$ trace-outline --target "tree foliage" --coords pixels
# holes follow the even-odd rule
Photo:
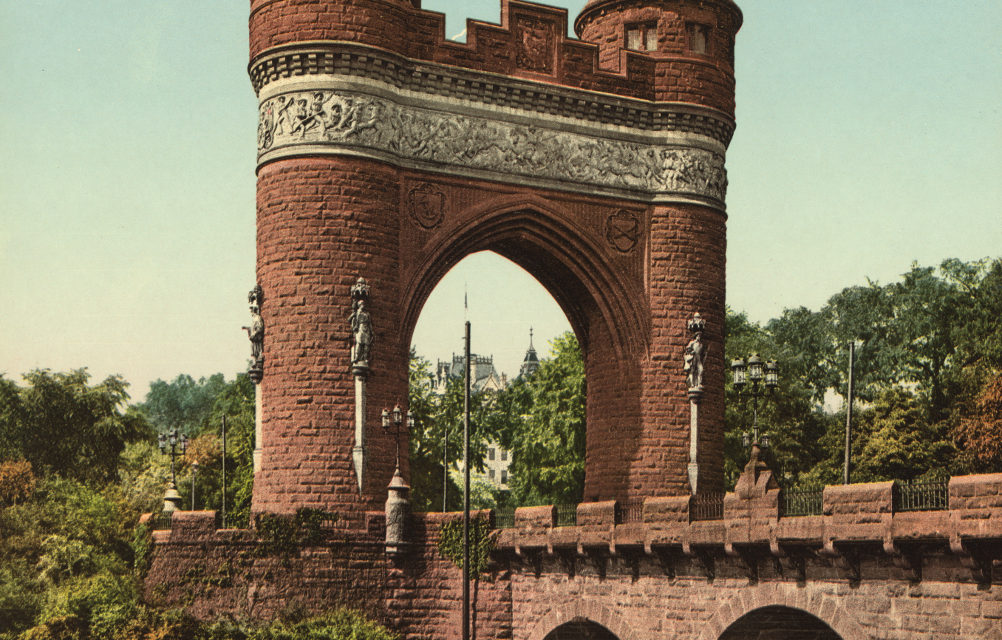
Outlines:
[[[108,482],[116,477],[121,454],[128,443],[150,438],[152,433],[147,422],[140,413],[126,406],[128,384],[119,376],[110,376],[96,385],[88,385],[90,377],[85,368],[65,373],[54,373],[48,370],[35,370],[23,376],[27,386],[20,387],[0,378],[0,455],[5,459],[25,459],[40,473],[54,473],[87,482]]]
[[[208,427],[216,400],[228,387],[223,374],[217,373],[207,378],[203,377],[197,381],[189,374],[181,374],[169,382],[159,379],[150,384],[150,389],[143,403],[138,406],[159,432],[165,432],[172,428],[176,428],[181,432],[189,436],[195,435],[203,431]]]
[[[585,426],[585,409],[586,389],[583,359],[577,340],[573,333],[567,332],[553,340],[551,345],[552,357],[542,359],[538,370],[528,378],[511,385],[511,407],[524,412],[516,415],[506,414],[511,418],[499,432],[500,444],[511,451],[510,482],[513,503],[521,505],[575,503],[581,500],[583,491],[586,431]]]
[[[955,428],[955,435],[960,444],[962,452],[962,461],[968,469],[978,472],[996,472],[1002,469],[1002,373],[988,380],[979,391],[971,409],[961,418]]]

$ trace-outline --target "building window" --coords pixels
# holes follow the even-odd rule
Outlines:
[[[495,449],[491,446],[488,451],[488,459],[491,461],[495,460]]]
[[[491,480],[494,480],[495,478],[495,471],[494,469],[490,469],[489,472],[489,476]]]
[[[689,48],[692,53],[701,54],[708,54],[709,32],[709,27],[698,23],[688,23],[687,29]]]
[[[655,22],[649,23],[638,23],[626,25],[626,48],[631,50],[640,51],[657,51],[657,26]]]
[[[508,481],[508,474],[507,470],[502,470],[501,473],[501,482],[503,483],[507,483]]]
[[[502,461],[507,461],[507,454],[508,454],[507,450],[502,449],[500,455],[501,462]]]

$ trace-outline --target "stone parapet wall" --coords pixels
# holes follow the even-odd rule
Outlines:
[[[723,520],[692,522],[687,496],[645,499],[639,521],[624,522],[615,501],[579,504],[576,526],[558,527],[555,506],[516,509],[515,528],[496,531],[491,568],[472,587],[477,639],[543,640],[556,626],[581,618],[604,625],[621,639],[662,638],[715,640],[745,615],[768,607],[809,613],[848,640],[1002,640],[1002,576],[991,568],[1002,563],[1002,509],[997,504],[1000,475],[957,477],[951,484],[951,510],[894,514],[887,483],[841,487],[825,492],[824,516],[780,518],[774,492],[760,474],[760,492],[727,495]],[[205,620],[223,615],[264,620],[296,607],[318,612],[338,605],[359,609],[404,634],[405,638],[457,638],[461,627],[461,571],[436,550],[441,523],[460,514],[414,514],[406,526],[409,544],[403,557],[394,561],[384,553],[384,514],[368,511],[359,522],[346,522],[325,530],[322,542],[285,551],[268,550],[253,530],[215,530],[215,512],[177,512],[170,531],[154,531],[152,562],[144,584],[148,601],[180,607]],[[758,506],[760,502],[771,514],[767,525],[758,524]]]
[[[577,527],[556,527],[550,516],[553,507],[520,508],[515,511],[516,528],[499,531],[498,548],[517,550],[521,553],[535,549],[553,550],[561,547],[638,548],[649,554],[656,547],[673,546],[688,553],[694,547],[717,549],[731,553],[735,546],[752,546],[767,554],[783,558],[783,546],[807,548],[832,553],[833,545],[868,545],[895,550],[894,541],[905,544],[918,541],[945,549],[954,541],[963,540],[966,545],[998,544],[997,556],[1002,559],[1002,507],[999,503],[999,490],[1002,474],[956,477],[950,481],[950,510],[895,513],[893,509],[893,482],[825,487],[822,516],[781,517],[778,486],[768,487],[763,475],[757,483],[761,490],[744,496],[736,492],[725,495],[722,520],[692,520],[691,497],[648,498],[643,501],[642,522],[619,523],[615,502],[579,504]]]
[[[461,625],[462,572],[451,561],[443,558],[437,550],[438,532],[444,520],[459,517],[455,514],[423,514],[411,519],[407,530],[412,542],[401,560],[392,560],[385,554],[383,512],[367,512],[360,527],[339,525],[323,530],[323,540],[318,544],[271,550],[253,530],[216,530],[216,512],[176,512],[170,531],[153,531],[152,561],[144,581],[145,600],[163,606],[182,607],[197,618],[208,620],[224,617],[265,621],[294,610],[321,612],[338,607],[356,609],[411,638],[458,638]],[[511,638],[511,602],[507,579],[495,572],[474,581],[478,638]]]

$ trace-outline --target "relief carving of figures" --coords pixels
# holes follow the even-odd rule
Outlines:
[[[263,302],[263,292],[259,284],[247,294],[250,307],[251,319],[251,325],[242,327],[247,333],[251,344],[251,355],[252,361],[249,372],[253,382],[260,382],[263,372],[263,365],[264,361],[263,346],[265,328],[263,320],[260,314],[261,303]]]
[[[707,347],[703,341],[703,331],[705,327],[705,321],[701,317],[699,313],[695,313],[693,317],[688,323],[688,328],[693,334],[693,338],[685,348],[683,369],[687,375],[687,380],[690,391],[703,390],[703,376]]]
[[[676,193],[725,200],[726,180],[723,155],[707,150],[623,141],[541,127],[401,105],[385,98],[331,91],[299,91],[271,98],[261,104],[258,135],[259,155],[299,144],[328,143],[337,148],[360,149],[392,154],[398,158],[508,174],[583,183],[656,193]]]
[[[350,316],[351,342],[351,362],[353,369],[361,369],[368,370],[373,336],[371,317],[366,307],[369,294],[369,287],[364,278],[360,276],[351,290],[352,304],[352,312]]]

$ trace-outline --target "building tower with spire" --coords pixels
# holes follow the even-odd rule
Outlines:
[[[535,349],[533,343],[533,330],[530,326],[529,334],[530,342],[521,366],[519,373],[519,377],[526,377],[532,375],[541,366]]]

